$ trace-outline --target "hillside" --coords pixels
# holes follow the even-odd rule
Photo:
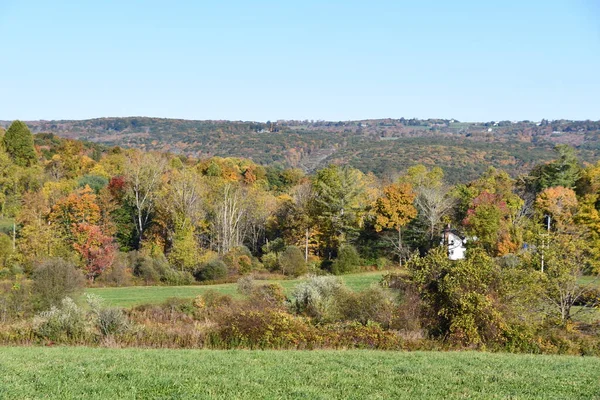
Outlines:
[[[467,123],[450,120],[391,119],[333,122],[321,121],[279,121],[272,123],[229,121],[202,121],[137,117],[123,118],[106,118],[76,121],[27,121],[33,133],[51,132],[63,137],[85,140],[108,145],[165,151],[201,158],[213,156],[232,156],[249,158],[260,164],[279,164],[311,171],[331,163],[347,163],[362,170],[384,176],[400,172],[417,163],[445,168],[449,182],[467,181],[477,176],[490,165],[504,169],[514,176],[529,171],[535,164],[549,160],[553,157],[551,150],[555,144],[566,143],[576,147],[582,160],[593,163],[600,154],[600,121],[544,121],[537,123],[527,121],[515,122],[505,121],[481,123]],[[8,126],[11,121],[0,121],[0,126]]]

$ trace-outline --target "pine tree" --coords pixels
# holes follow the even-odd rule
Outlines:
[[[11,157],[14,163],[23,167],[29,167],[37,162],[37,158],[34,146],[33,137],[26,124],[20,121],[16,120],[11,125],[6,132],[3,139],[4,147]]]

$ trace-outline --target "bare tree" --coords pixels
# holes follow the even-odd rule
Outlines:
[[[417,195],[415,202],[419,211],[419,217],[423,218],[427,224],[428,228],[430,241],[433,241],[435,235],[435,231],[439,226],[443,217],[449,214],[455,204],[456,200],[451,194],[449,188],[445,186],[423,186],[421,187],[416,187]]]
[[[177,220],[184,229],[187,222],[195,225],[202,216],[202,195],[206,191],[200,176],[193,170],[189,168],[184,168],[183,170],[174,172],[170,182],[170,190],[167,199],[167,205],[173,215],[173,219]]]
[[[134,220],[138,236],[138,240],[137,247],[139,248],[142,241],[145,230],[150,222],[150,218],[155,206],[161,184],[161,179],[166,169],[167,161],[163,155],[152,153],[133,152],[127,159],[125,167],[125,173],[128,183],[128,193],[135,210]]]
[[[222,254],[228,252],[235,247],[241,245],[243,239],[242,222],[245,212],[243,205],[243,197],[240,189],[230,184],[228,184],[223,187],[221,198],[216,206],[215,214],[213,223],[213,227],[217,237],[218,252]]]

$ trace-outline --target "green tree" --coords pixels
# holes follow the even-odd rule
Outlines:
[[[538,190],[542,190],[550,187],[561,186],[572,189],[575,188],[577,182],[581,175],[581,168],[574,148],[568,145],[561,144],[555,146],[555,151],[558,155],[558,159],[537,168],[532,174],[537,181]]]
[[[279,256],[279,263],[285,275],[299,276],[305,274],[307,271],[307,266],[302,251],[298,247],[294,246],[287,246],[283,252]]]
[[[422,302],[422,319],[432,336],[447,339],[465,345],[481,345],[491,341],[500,340],[506,326],[501,310],[498,291],[499,283],[499,271],[493,260],[480,249],[473,249],[465,260],[449,261],[444,248],[438,247],[429,252],[425,258],[415,257],[407,262],[411,280],[416,286]]]
[[[194,228],[192,224],[189,223],[183,224],[175,230],[175,235],[173,240],[173,244],[168,256],[170,263],[181,270],[193,271],[196,267],[198,263],[198,248],[194,234]]]
[[[330,166],[317,172],[313,182],[314,196],[312,202],[312,210],[315,216],[321,240],[321,246],[326,256],[330,258],[340,245],[347,241],[349,235],[354,234],[362,223],[363,213],[365,209],[365,185],[363,173],[348,166],[341,167],[334,165]]]
[[[37,163],[37,156],[35,151],[33,137],[29,129],[26,124],[17,120],[10,125],[3,138],[4,147],[16,165],[27,167]]]
[[[334,261],[331,268],[333,273],[337,275],[354,272],[360,265],[361,260],[358,252],[355,247],[347,244],[345,244],[340,247],[338,257]]]

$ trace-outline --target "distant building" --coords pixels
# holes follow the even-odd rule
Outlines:
[[[460,260],[465,258],[466,254],[466,249],[465,245],[467,241],[467,239],[461,236],[459,232],[453,229],[449,226],[444,229],[442,239],[441,245],[445,246],[448,252],[448,256],[450,260]]]

